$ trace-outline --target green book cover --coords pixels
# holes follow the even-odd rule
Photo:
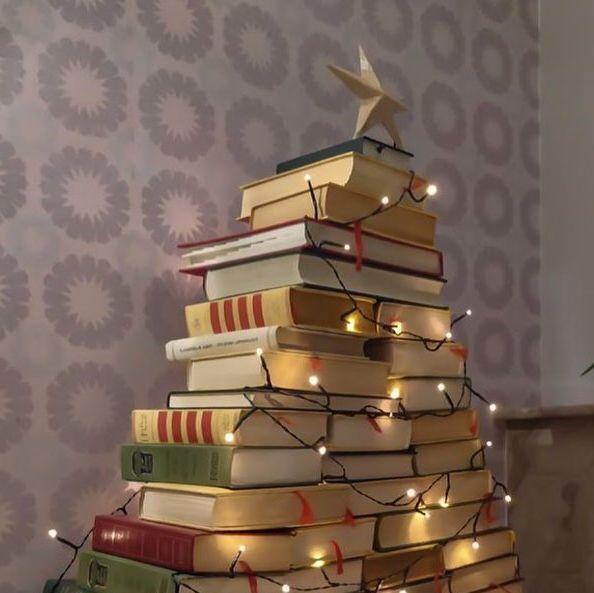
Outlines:
[[[121,468],[122,478],[130,481],[161,482],[191,484],[226,487],[231,487],[231,468],[235,447],[226,446],[164,444],[126,444],[121,446]]]
[[[404,150],[384,143],[366,136],[361,136],[338,144],[279,163],[276,169],[277,174],[285,172],[311,164],[329,158],[350,152],[354,152],[384,161],[396,166],[401,165],[407,165],[410,159],[414,155]]]
[[[88,590],[82,588],[78,585],[76,581],[67,579],[62,580],[59,585],[56,586],[57,580],[55,579],[51,579],[46,582],[42,593],[88,593]]]
[[[89,551],[84,551],[79,554],[78,585],[84,587],[89,591],[105,593],[177,593],[178,588],[173,578],[174,571],[110,555]]]

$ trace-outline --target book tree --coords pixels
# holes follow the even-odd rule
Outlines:
[[[93,591],[107,593],[263,593],[364,592],[425,593],[522,592],[513,532],[506,524],[507,489],[487,469],[485,452],[492,443],[481,441],[475,403],[497,409],[474,388],[467,373],[467,350],[453,339],[453,328],[472,313],[452,314],[440,297],[444,282],[442,255],[434,246],[436,218],[423,207],[438,188],[412,171],[412,155],[403,149],[394,116],[405,108],[384,89],[362,50],[360,76],[334,66],[329,67],[361,100],[354,139],[279,164],[274,176],[244,185],[241,217],[250,227],[244,234],[181,246],[182,271],[202,281],[207,301],[185,307],[188,336],[166,344],[167,359],[187,364],[187,390],[169,393],[164,410],[133,410],[131,442],[121,448],[121,477],[143,486],[110,515],[98,516],[80,544],[72,543],[53,528],[48,535],[71,549],[72,559],[58,578],[47,582],[44,593]],[[379,122],[393,138],[393,146],[360,135]],[[139,517],[129,516],[130,502],[139,497]],[[74,563],[78,565],[76,581],[65,578]]]

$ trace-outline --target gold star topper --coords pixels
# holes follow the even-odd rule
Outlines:
[[[328,65],[328,67],[353,93],[360,98],[360,104],[354,137],[360,136],[371,127],[377,124],[382,124],[392,138],[395,146],[402,148],[402,144],[397,126],[394,120],[394,114],[406,111],[405,107],[399,101],[384,90],[363,49],[359,45],[360,67],[360,76],[335,65]]]

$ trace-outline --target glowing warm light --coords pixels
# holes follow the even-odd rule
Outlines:
[[[487,440],[489,441],[485,441],[487,442],[485,443],[487,447],[491,448],[493,446],[493,442],[491,440]]]
[[[495,403],[491,403],[489,406],[489,410],[492,412],[495,412],[497,409],[497,405]]]
[[[390,393],[390,398],[393,399],[400,399],[400,391],[399,387],[393,387]]]
[[[318,559],[313,562],[311,566],[315,568],[321,568],[325,565],[325,561],[321,559]]]
[[[307,182],[311,182],[311,178],[312,179],[310,174],[305,174],[304,176],[304,180]]]
[[[261,348],[257,348],[256,351],[257,356],[260,356],[260,358],[263,354],[263,349]]]
[[[472,314],[472,310],[471,309],[467,309],[466,311],[466,315],[469,316],[473,315]]]
[[[437,192],[437,186],[434,184],[430,184],[427,186],[426,193],[430,196],[434,196]]]
[[[351,318],[346,320],[346,327],[347,331],[351,331],[351,332],[355,331],[355,322],[354,318]]]
[[[224,437],[225,442],[229,443],[233,443],[235,439],[234,434],[230,432],[229,432],[225,434]]]
[[[474,550],[478,550],[480,547],[480,545],[478,541],[474,540],[472,543],[472,547]]]
[[[351,247],[350,248],[350,244],[346,243],[348,244],[344,244],[344,250],[346,251],[350,251]]]
[[[389,197],[387,196],[383,196],[381,200],[382,205],[387,205],[389,202]]]
[[[290,591],[290,586],[287,584],[283,584],[281,588],[282,593],[289,593]]]
[[[54,539],[57,537],[58,533],[56,529],[53,528],[48,530],[48,536],[53,539]]]
[[[317,386],[319,383],[319,378],[315,375],[311,375],[308,380],[311,386]]]
[[[417,493],[415,489],[413,488],[411,488],[407,490],[406,493],[409,498],[413,498],[416,497]]]
[[[327,449],[326,446],[322,445],[320,445],[317,450],[319,454],[323,456],[324,455],[327,453]]]
[[[428,511],[423,511],[423,516],[425,519],[429,519],[431,515],[430,514]]]
[[[392,330],[395,335],[399,335],[401,334],[403,330],[403,326],[402,322],[398,321],[396,321],[391,323]]]
[[[247,546],[243,544],[241,544],[240,546],[239,544],[238,550],[241,554],[242,553],[246,552],[247,548]]]
[[[448,340],[452,339],[452,334],[449,330],[445,335],[445,339]]]
[[[504,498],[505,502],[509,504],[510,502],[511,504],[512,499],[511,495],[507,494],[506,494]]]
[[[439,503],[442,508],[448,508],[449,506],[449,504],[445,498],[445,497],[440,499]]]
[[[402,589],[397,592],[399,593],[406,593],[408,592],[404,589]]]
[[[445,391],[445,387],[446,388],[444,383],[439,383],[437,386],[438,391],[442,392]]]

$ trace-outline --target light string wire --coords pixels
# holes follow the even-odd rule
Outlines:
[[[329,266],[342,290],[352,304],[353,308],[340,316],[342,320],[356,311],[367,321],[392,334],[399,336],[403,334],[421,342],[427,350],[434,352],[441,348],[448,340],[447,336],[440,340],[431,339],[406,331],[395,332],[394,327],[369,317],[360,308],[355,298],[347,288],[334,265],[325,254],[321,244],[316,244],[306,225],[306,233],[315,253]],[[330,453],[328,457],[342,468],[341,482],[346,483],[359,494],[382,506],[395,507],[410,506],[412,501],[416,499],[414,511],[425,515],[425,505],[423,499],[433,488],[445,478],[447,482],[445,498],[446,504],[450,490],[450,472],[443,472],[425,489],[411,498],[405,493],[397,496],[389,501],[382,501],[364,492],[351,480],[347,479],[345,466]],[[487,399],[473,388],[467,374],[467,367],[465,360],[462,393],[455,404],[445,389],[441,390],[450,408],[446,413],[424,412],[410,417],[400,401],[398,418],[407,419],[428,415],[444,417],[455,413],[463,401],[465,388],[484,403],[489,403]],[[493,489],[483,500],[477,512],[469,518],[455,534],[448,538],[437,542],[443,546],[455,539],[472,523],[472,536],[476,542],[478,524],[485,505],[494,499],[498,488],[503,488],[507,500],[509,496],[506,486],[493,477]],[[412,188],[415,178],[415,171],[410,171],[409,182],[403,189],[398,199],[390,205],[382,204],[367,215],[341,224],[346,227],[358,223],[387,210],[398,206],[407,196],[415,203],[421,203],[428,197],[427,193],[417,198]],[[322,567],[319,567],[327,585],[308,588],[302,587],[289,587],[269,575],[249,572],[250,575],[280,586],[283,593],[288,593],[290,589],[304,593],[344,586],[361,586],[361,583],[336,583],[330,580]],[[259,410],[265,413],[284,431],[303,446],[318,451],[323,436],[311,445],[305,442],[265,408],[256,405],[246,396],[252,408],[242,416],[234,428],[233,433],[254,413]],[[74,551],[73,556],[52,587],[51,593],[55,593],[69,570],[76,560],[80,551],[94,531],[94,526],[85,535],[79,545],[75,544],[55,534],[54,538]],[[272,382],[270,372],[264,358],[260,356],[266,379],[266,388],[273,392],[296,396],[298,394],[275,388]],[[402,574],[404,578],[402,585],[406,585],[406,578],[412,566],[408,566],[394,574],[378,579],[377,592],[384,581]],[[315,220],[318,220],[319,214],[318,204],[310,178],[306,177],[307,184],[314,207]],[[110,514],[122,513],[127,515],[127,507],[139,493],[139,489]],[[188,573],[174,573],[172,576],[176,584],[195,593],[202,593],[178,578]],[[229,572],[230,579],[235,576],[235,568],[240,559],[241,551],[237,552],[230,565]],[[470,469],[475,469],[474,463],[477,456],[484,456],[485,446],[474,452],[469,461]],[[358,412],[373,417],[389,414],[383,410],[373,411],[363,409]],[[327,397],[328,403],[324,406],[331,414],[340,413],[330,409],[328,394],[321,384],[317,383],[318,390]],[[451,322],[450,328],[466,317],[470,312],[455,317]],[[367,591],[365,582],[360,591]],[[344,411],[343,413],[351,415],[357,414]],[[410,500],[402,502],[405,497]],[[394,417],[391,411],[388,416]]]

